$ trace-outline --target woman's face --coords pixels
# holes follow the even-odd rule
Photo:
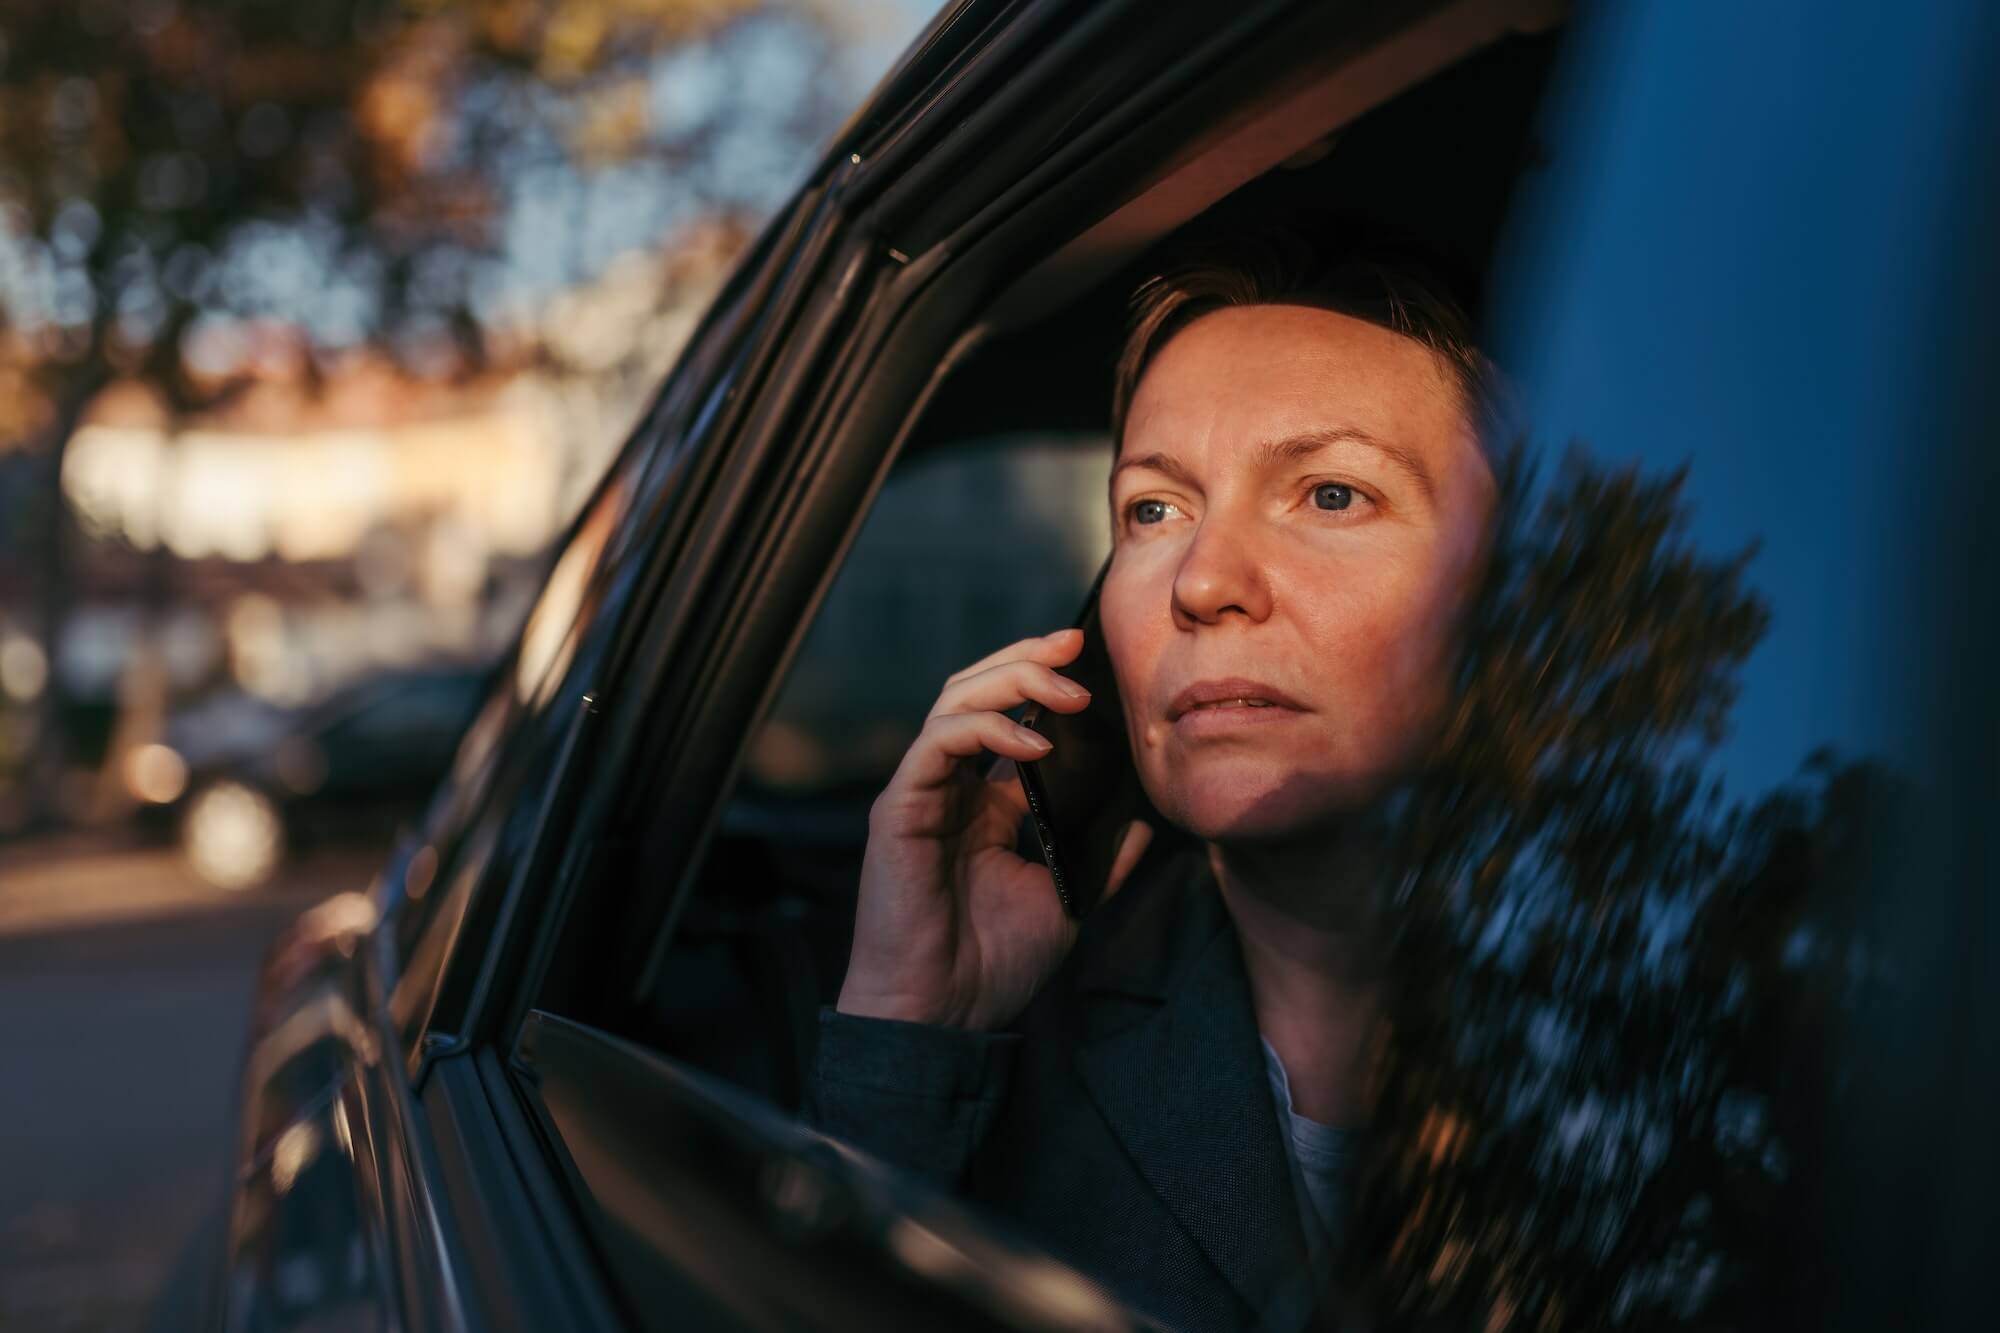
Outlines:
[[[1367,803],[1416,755],[1445,698],[1453,625],[1471,586],[1495,485],[1448,368],[1423,344],[1355,318],[1313,308],[1277,305],[1230,308],[1197,319],[1158,351],[1135,392],[1111,486],[1115,549],[1100,601],[1103,624],[1144,786],[1163,816],[1210,841],[1286,837]]]

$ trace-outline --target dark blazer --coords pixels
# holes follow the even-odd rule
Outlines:
[[[1185,844],[1144,860],[1123,890],[1086,921],[1074,950],[1016,1023],[1004,1032],[985,1033],[847,1016],[824,1008],[807,1111],[820,1130],[969,1197],[1145,1315],[1184,1330],[1296,1330],[1307,1324],[1315,1303],[1304,1225],[1265,1065],[1236,933],[1200,849]]]

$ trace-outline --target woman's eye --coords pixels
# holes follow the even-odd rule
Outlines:
[[[1167,502],[1149,499],[1136,502],[1131,507],[1131,516],[1134,522],[1144,525],[1156,524],[1164,520],[1171,508]]]
[[[1324,483],[1315,487],[1313,495],[1315,505],[1322,510],[1338,511],[1348,509],[1355,499],[1355,493],[1352,487],[1338,483]]]

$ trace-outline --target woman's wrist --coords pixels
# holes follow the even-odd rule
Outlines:
[[[844,985],[834,1006],[836,1013],[857,1017],[882,1019],[933,1026],[964,1026],[954,1021],[947,1006],[918,996],[854,986]]]

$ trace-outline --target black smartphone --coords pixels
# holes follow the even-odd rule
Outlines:
[[[1046,758],[1016,764],[1027,797],[1034,839],[1051,873],[1062,906],[1073,919],[1087,915],[1102,898],[1125,828],[1144,811],[1144,796],[1133,761],[1120,698],[1097,612],[1105,570],[1101,568],[1075,624],[1085,633],[1080,657],[1058,671],[1091,691],[1090,705],[1077,714],[1063,714],[1030,702],[1020,722],[1050,740],[1053,748]]]

